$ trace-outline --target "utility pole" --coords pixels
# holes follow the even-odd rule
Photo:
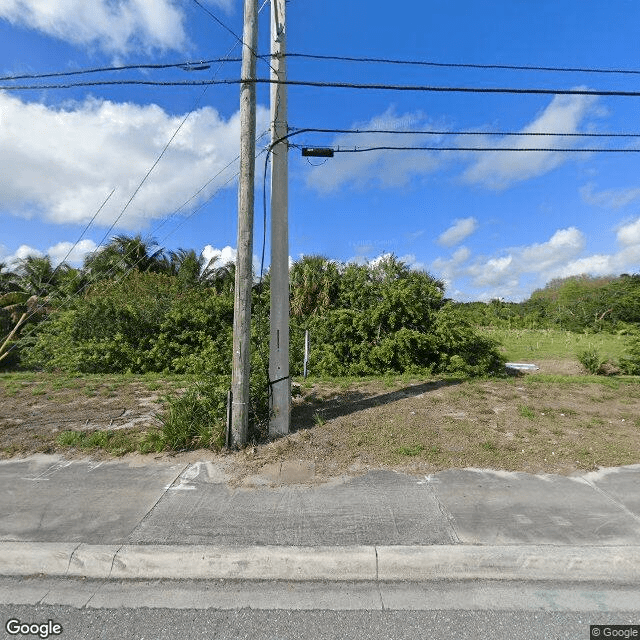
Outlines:
[[[244,0],[244,19],[240,100],[241,137],[240,144],[240,170],[238,196],[238,222],[234,304],[232,380],[232,403],[231,446],[241,446],[247,443],[248,432],[250,377],[251,298],[253,278],[252,269],[255,159],[256,111],[256,79],[257,21],[258,10],[257,0]]]
[[[288,229],[288,145],[287,140],[273,144],[287,135],[287,87],[283,83],[286,79],[286,4],[285,0],[271,0],[271,78],[277,82],[272,83],[270,97],[271,109],[272,170],[271,177],[271,227],[270,336],[269,375],[271,382],[271,418],[269,428],[270,437],[287,434],[290,428],[291,382],[289,376],[289,256]]]

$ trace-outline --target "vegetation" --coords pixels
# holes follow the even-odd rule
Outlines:
[[[557,329],[575,332],[618,332],[625,333],[632,331],[640,320],[640,275],[623,274],[617,277],[592,277],[584,275],[552,280],[543,289],[535,290],[529,299],[521,303],[515,303],[493,300],[489,303],[476,302],[455,304],[461,313],[475,326],[515,329]]]
[[[524,302],[456,303],[446,300],[443,283],[425,272],[413,270],[392,255],[367,264],[341,263],[319,256],[307,256],[294,264],[291,271],[291,374],[301,374],[305,331],[310,332],[312,346],[309,370],[319,377],[421,375],[487,376],[502,373],[506,353],[511,360],[544,355],[539,343],[560,342],[592,373],[604,373],[608,361],[628,374],[640,374],[640,275],[603,278],[575,277],[552,281]],[[161,435],[151,444],[175,449],[199,446],[220,447],[223,441],[224,412],[231,365],[234,264],[220,265],[186,249],[165,253],[153,240],[117,235],[104,249],[87,257],[81,270],[63,264],[54,268],[49,257],[27,257],[12,270],[0,264],[0,357],[2,367],[90,374],[189,374],[209,381],[167,398]],[[253,289],[251,437],[263,438],[268,418],[268,381],[267,377],[269,274]],[[412,456],[422,451],[409,443],[401,454]]]

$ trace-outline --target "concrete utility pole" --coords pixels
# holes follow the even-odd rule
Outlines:
[[[272,416],[269,428],[270,437],[290,433],[291,384],[289,376],[289,294],[288,197],[288,145],[286,140],[273,146],[272,151],[271,196],[271,222],[270,341],[269,374],[272,383],[271,392],[271,404]],[[272,67],[271,78],[277,81],[286,81],[286,43],[285,0],[271,0],[271,39]],[[271,87],[271,134],[272,144],[287,134],[287,87],[283,84],[273,83]]]
[[[256,119],[256,58],[258,26],[257,19],[258,11],[257,0],[245,0],[242,60],[242,81],[240,95],[241,134],[240,149],[240,169],[238,199],[238,224],[234,306],[232,381],[232,407],[231,446],[240,446],[246,444],[248,432],[250,382],[251,293],[253,280],[252,267],[253,243],[255,153]]]

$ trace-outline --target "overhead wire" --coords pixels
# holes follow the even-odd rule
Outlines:
[[[176,63],[154,64],[136,64],[115,66],[97,67],[68,71],[62,71],[28,74],[19,74],[0,76],[0,81],[8,81],[28,79],[35,79],[57,77],[67,77],[87,74],[116,72],[128,70],[162,70],[172,68],[180,69],[188,71],[204,65],[210,65],[216,63],[223,63],[240,62],[241,58],[212,58],[212,59],[193,61],[187,61]]]
[[[397,65],[467,69],[555,72],[566,73],[640,75],[640,69],[547,66],[533,65],[514,65],[487,63],[457,63],[371,57],[346,56],[295,52],[279,54],[286,58],[292,58],[339,61],[359,63],[373,63]],[[69,77],[79,75],[130,70],[160,70],[173,68],[188,70],[204,65],[223,63],[240,62],[242,58],[231,58],[225,57],[167,63],[148,63],[95,67],[75,70],[38,73],[28,73],[0,76],[0,81],[8,81],[57,77]],[[209,10],[195,0],[197,4],[236,38],[237,42],[242,43],[240,37],[223,23]],[[267,59],[276,54],[260,55],[254,53],[258,59]],[[269,0],[265,0],[259,11],[263,9]]]
[[[207,8],[198,0],[193,0],[194,3],[220,26],[229,33],[236,39],[238,43],[244,46],[245,44],[241,37],[239,36],[229,27],[222,21],[211,11]],[[256,54],[252,49],[252,53]]]
[[[45,286],[45,288],[49,285],[62,265],[66,263],[67,260],[75,248],[80,242],[90,227],[116,190],[115,187],[103,202],[89,221],[85,226],[80,235],[64,257],[55,268]]]
[[[124,214],[142,187],[165,154],[171,144],[185,124],[188,119],[201,103],[205,95],[208,90],[208,86],[204,86],[201,92],[194,102],[191,108],[186,114],[165,145],[159,155],[136,188],[120,213],[108,229],[98,244],[95,251],[89,255],[94,255],[98,251],[117,223]],[[231,54],[238,44],[236,42],[229,50],[224,58],[220,59],[219,65],[212,75],[212,79],[215,79],[225,61]],[[78,241],[76,242],[70,251],[77,245]],[[95,220],[95,215],[89,225]],[[208,186],[206,184],[200,191]]]
[[[255,58],[266,61],[270,68],[275,72],[269,61],[269,56],[260,56],[257,51],[247,45],[242,38],[238,35],[222,21],[211,11],[207,8],[198,0],[192,0],[198,6],[218,24],[235,38],[239,45],[246,46]],[[260,13],[266,4],[266,1],[257,12]]]
[[[448,68],[523,71],[534,71],[568,73],[617,74],[640,75],[640,70],[634,69],[608,68],[580,67],[567,67],[532,65],[513,65],[489,63],[462,63],[440,62],[420,60],[395,59],[375,57],[342,56],[334,55],[299,53],[300,52],[287,52],[284,57],[295,58],[340,61],[360,63],[376,63],[396,65],[417,66]]]
[[[627,75],[640,75],[640,69],[542,66],[538,65],[514,65],[487,63],[457,63],[371,57],[346,56],[289,52],[281,55],[286,58],[293,58],[340,61],[359,63],[375,63],[397,65],[467,69],[555,72],[562,73],[608,74]],[[106,72],[116,72],[128,70],[160,70],[173,68],[187,70],[216,63],[223,63],[240,62],[242,58],[232,58],[226,57],[158,64],[137,64],[96,67],[76,70],[26,74],[28,73],[0,76],[0,81],[10,81],[26,79],[35,79],[55,77],[63,77]],[[239,36],[215,17],[211,11],[199,4],[199,6],[216,20],[240,42]],[[267,59],[273,55],[258,55],[254,53],[260,59]],[[269,0],[265,0],[259,11],[267,4]]]
[[[576,147],[560,148],[556,147],[546,148],[542,147],[538,148],[500,147],[450,147],[428,146],[403,146],[381,145],[381,146],[345,148],[336,148],[332,149],[334,153],[358,153],[376,151],[429,151],[472,152],[545,152],[568,153],[640,153],[640,148],[584,148]]]
[[[301,131],[313,133],[356,134],[377,134],[410,135],[453,136],[514,136],[533,137],[537,136],[564,137],[613,138],[640,138],[640,132],[614,132],[610,133],[598,132],[533,132],[511,131],[463,131],[441,130],[381,129],[341,128],[316,128],[306,127],[302,128],[290,127],[291,131]]]
[[[0,90],[12,91],[23,90],[52,90],[94,86],[145,86],[170,87],[236,85],[249,83],[262,84],[279,84],[289,86],[386,91],[411,92],[488,94],[597,96],[606,97],[640,97],[640,90],[615,90],[578,88],[568,89],[564,88],[516,87],[484,87],[392,84],[301,80],[280,80],[273,78],[238,79],[230,78],[217,80],[165,81],[142,80],[138,79],[85,81],[72,83],[19,85],[0,85]]]

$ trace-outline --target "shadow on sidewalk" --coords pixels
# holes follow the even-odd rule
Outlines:
[[[461,384],[465,380],[459,379],[429,382],[409,386],[387,393],[372,396],[357,390],[341,393],[330,399],[320,399],[314,391],[305,397],[303,403],[292,405],[292,415],[291,424],[296,426],[291,431],[293,432],[314,427],[317,423],[317,415],[324,421],[353,414],[363,410],[389,404],[407,398],[414,397],[443,388]]]

